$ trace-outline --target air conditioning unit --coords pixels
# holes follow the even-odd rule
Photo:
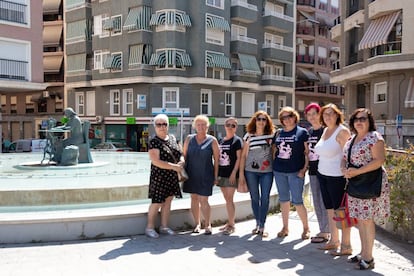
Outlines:
[[[297,38],[296,40],[296,44],[301,45],[303,44],[303,39],[301,38]]]
[[[96,122],[98,123],[102,123],[103,121],[103,117],[101,116],[96,116]]]
[[[43,97],[44,98],[48,98],[49,96],[49,91],[43,91],[42,95]]]

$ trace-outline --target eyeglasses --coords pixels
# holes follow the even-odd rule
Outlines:
[[[256,121],[265,121],[263,122],[267,121],[267,118],[261,117],[256,117]]]
[[[162,127],[166,127],[169,125],[166,123],[156,123],[156,125],[155,123],[156,127],[161,128]]]
[[[231,128],[229,127],[233,128],[236,128],[236,124],[225,124],[225,127]]]
[[[288,114],[290,115],[281,116],[281,119],[282,121],[290,118],[293,118],[295,116],[292,114]]]
[[[363,123],[367,121],[369,119],[366,117],[355,117],[354,120],[355,123],[359,122],[358,121]]]

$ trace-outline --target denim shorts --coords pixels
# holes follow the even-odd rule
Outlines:
[[[274,176],[278,193],[280,203],[281,202],[286,202],[291,201],[295,205],[303,205],[303,196],[304,182],[304,178],[300,178],[297,174],[299,172],[290,173],[286,173],[274,171]]]

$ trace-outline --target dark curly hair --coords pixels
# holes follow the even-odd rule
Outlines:
[[[371,111],[367,108],[358,108],[351,114],[349,122],[349,127],[351,131],[352,132],[356,134],[357,132],[355,128],[354,129],[354,124],[356,116],[360,113],[366,113],[368,118],[369,126],[368,132],[375,131],[377,130],[376,125]]]

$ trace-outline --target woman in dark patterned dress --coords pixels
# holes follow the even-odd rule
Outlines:
[[[158,239],[159,235],[154,228],[155,218],[161,208],[161,225],[158,232],[162,234],[174,235],[174,231],[168,227],[168,223],[172,201],[173,197],[182,198],[181,190],[180,190],[177,172],[181,171],[183,167],[184,161],[181,150],[174,136],[168,134],[169,121],[167,116],[163,114],[159,114],[154,119],[154,124],[156,135],[149,143],[149,155],[151,162],[151,168],[149,188],[149,192],[148,196],[152,201],[149,207],[148,214],[148,219],[145,234],[149,237]]]

